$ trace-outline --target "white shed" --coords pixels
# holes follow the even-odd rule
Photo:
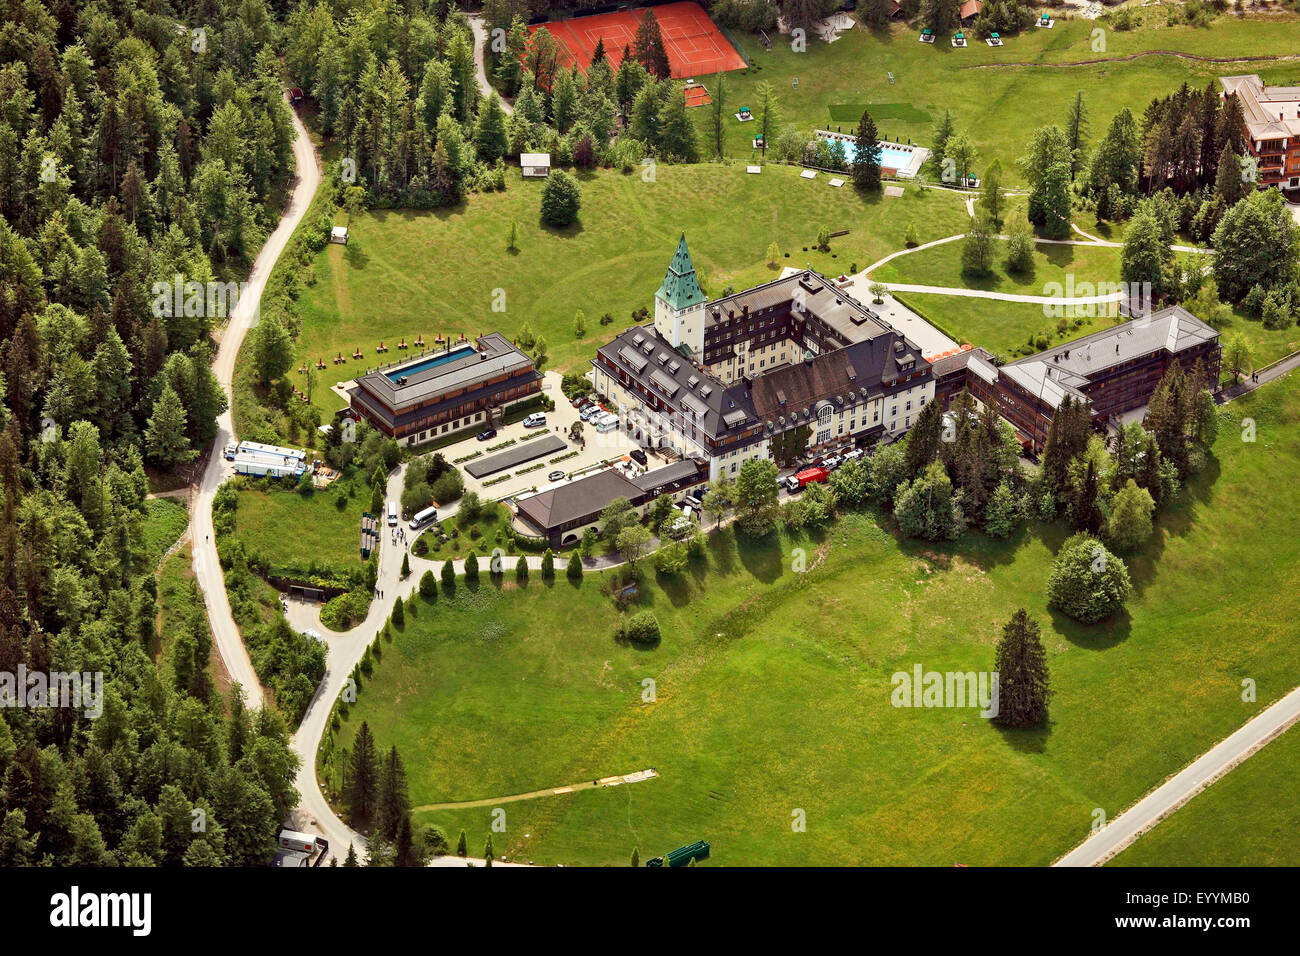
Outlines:
[[[329,242],[343,244],[348,244],[348,227],[344,226],[333,226]]]
[[[523,178],[547,178],[551,167],[551,159],[549,153],[526,153],[519,155]]]

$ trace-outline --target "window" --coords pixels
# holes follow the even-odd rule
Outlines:
[[[890,418],[895,418],[898,413],[898,406],[894,404],[891,408]]]
[[[909,399],[905,404],[905,410],[910,411],[912,407],[912,403]]]

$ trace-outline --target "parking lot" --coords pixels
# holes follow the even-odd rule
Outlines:
[[[567,447],[553,453],[479,479],[467,473],[465,467],[471,461],[462,461],[457,466],[464,478],[466,490],[473,490],[484,498],[501,499],[539,491],[559,483],[548,478],[552,472],[564,471],[563,482],[590,472],[611,461],[638,473],[646,469],[628,460],[629,453],[639,446],[620,428],[598,433],[591,424],[583,423],[580,442],[570,437],[570,428],[581,416],[561,391],[561,374],[547,370],[543,376],[543,392],[556,403],[556,410],[547,413],[544,429],[526,428],[521,421],[503,426],[491,440],[480,442],[474,436],[437,450],[450,462],[479,453],[472,461],[477,461],[508,449],[487,450],[512,439],[517,443],[522,439],[539,440],[535,437],[539,429],[562,439]],[[669,462],[667,458],[649,453],[648,468],[658,467]]]

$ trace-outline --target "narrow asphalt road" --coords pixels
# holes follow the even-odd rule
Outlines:
[[[234,439],[232,382],[235,359],[246,333],[256,324],[260,301],[267,280],[277,260],[309,206],[321,179],[320,168],[307,132],[297,114],[293,115],[295,138],[293,145],[297,181],[283,216],[257,256],[226,329],[212,367],[231,407],[218,418],[218,434],[208,451],[208,460],[191,513],[190,529],[193,546],[193,569],[203,597],[218,650],[232,680],[242,685],[249,707],[258,708],[263,702],[263,692],[232,616],[216,549],[212,518],[213,497],[228,472],[222,449]]]
[[[1056,866],[1095,866],[1103,863],[1125,848],[1145,832],[1300,719],[1300,688],[1297,688],[1259,714],[1110,822],[1056,862]]]

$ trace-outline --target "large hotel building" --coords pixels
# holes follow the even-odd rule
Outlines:
[[[595,388],[618,404],[622,428],[639,443],[707,463],[709,479],[736,474],[741,463],[752,456],[793,461],[887,438],[901,437],[935,393],[929,365],[917,346],[818,272],[804,270],[742,292],[709,301],[702,292],[683,236],[655,298],[654,323],[630,328],[599,349],[593,361]]]
[[[1259,76],[1251,75],[1220,77],[1224,96],[1237,94],[1249,136],[1249,148],[1258,165],[1258,185],[1279,187],[1285,190],[1300,190],[1300,87],[1265,86]]]

